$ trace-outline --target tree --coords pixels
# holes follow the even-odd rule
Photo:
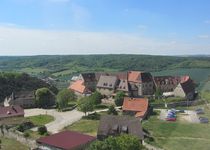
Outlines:
[[[37,90],[36,91],[35,96],[36,94],[36,104],[37,106],[42,108],[46,108],[55,104],[55,97],[54,93],[47,88],[41,88]]]
[[[113,105],[111,105],[110,107],[109,105],[108,112],[106,113],[114,115],[118,115],[118,113]]]
[[[122,106],[123,105],[123,101],[125,96],[125,93],[121,91],[120,91],[116,93],[115,100],[115,104],[118,106]]]
[[[76,97],[76,96],[73,91],[66,89],[64,89],[60,91],[59,92],[56,97],[56,101],[58,105],[58,108],[62,110],[63,109],[67,107],[68,107],[68,103],[71,101],[75,101]]]
[[[124,135],[121,135],[117,137],[111,137],[111,136],[106,139],[103,141],[96,141],[91,144],[88,149],[89,150],[117,150],[115,149],[120,150],[138,150],[143,149],[142,144],[141,146],[139,139],[137,137],[130,135],[126,134],[122,134]]]
[[[84,97],[80,99],[78,103],[78,109],[81,111],[85,113],[85,117],[86,115],[86,113],[94,110],[93,104],[92,103],[90,99],[88,98],[90,97]]]
[[[43,135],[47,133],[47,130],[46,126],[42,126],[38,127],[38,133],[41,135]]]
[[[101,99],[103,98],[101,94],[102,93],[100,93],[97,91],[96,91],[90,96],[91,102],[95,105],[97,105],[101,103]]]

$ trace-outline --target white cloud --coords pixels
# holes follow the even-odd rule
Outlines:
[[[206,52],[206,51],[210,53],[210,45],[202,45],[177,41],[163,40],[143,37],[132,34],[117,33],[97,32],[82,32],[60,31],[39,30],[31,29],[21,29],[13,27],[0,27],[0,39],[4,39],[0,41],[0,55],[30,55],[53,54],[108,54],[112,53],[117,54],[121,53],[144,54],[193,54],[197,52],[199,53]]]
[[[209,39],[210,37],[209,35],[198,35],[198,38],[203,39]]]

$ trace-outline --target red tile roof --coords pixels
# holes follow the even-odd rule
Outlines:
[[[129,71],[128,74],[128,81],[131,82],[138,82],[141,80],[139,80],[141,73],[142,72],[136,71]]]
[[[123,105],[122,107],[123,111],[132,111],[137,112],[135,116],[138,117],[143,117],[147,111],[148,109],[148,99],[144,98],[135,98],[125,97],[124,100]]]
[[[24,116],[24,112],[23,108],[19,107],[21,106],[15,105],[14,106],[0,107],[0,118],[14,117],[17,116]]]
[[[83,94],[88,91],[85,86],[84,83],[84,81],[80,80],[78,80],[76,81],[69,86],[69,89],[80,93]]]
[[[37,143],[47,145],[54,147],[59,148],[66,150],[74,149],[75,148],[81,145],[84,145],[96,139],[95,137],[87,135],[82,134],[77,132],[71,131],[62,131],[64,132],[57,133],[46,137],[42,137],[37,140]]]

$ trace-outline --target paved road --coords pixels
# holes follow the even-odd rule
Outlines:
[[[41,114],[45,114],[53,116],[55,119],[54,121],[47,124],[46,125],[47,128],[49,132],[54,133],[56,133],[63,129],[66,126],[70,125],[75,122],[81,119],[84,114],[85,113],[83,113],[79,111],[75,110],[64,112],[58,112],[57,110],[53,109],[40,109],[34,108],[36,109],[25,109],[25,117],[32,116],[40,115]]]

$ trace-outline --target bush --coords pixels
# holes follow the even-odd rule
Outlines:
[[[101,115],[95,112],[95,113],[90,114],[86,116],[81,117],[84,119],[95,120],[99,120]]]
[[[107,113],[113,115],[118,115],[118,113],[113,105],[111,105],[111,107],[110,105]]]
[[[18,125],[16,129],[21,132],[25,132],[23,131],[30,129],[34,127],[34,124],[32,122],[28,121],[23,123],[19,125]]]
[[[42,126],[38,127],[38,133],[41,135],[43,135],[47,133],[47,130],[46,126]]]
[[[28,137],[31,135],[27,132],[24,132],[23,136],[27,138]]]
[[[115,104],[118,106],[122,106],[123,105],[123,101],[125,96],[125,93],[121,91],[119,92],[117,92],[115,99]]]

